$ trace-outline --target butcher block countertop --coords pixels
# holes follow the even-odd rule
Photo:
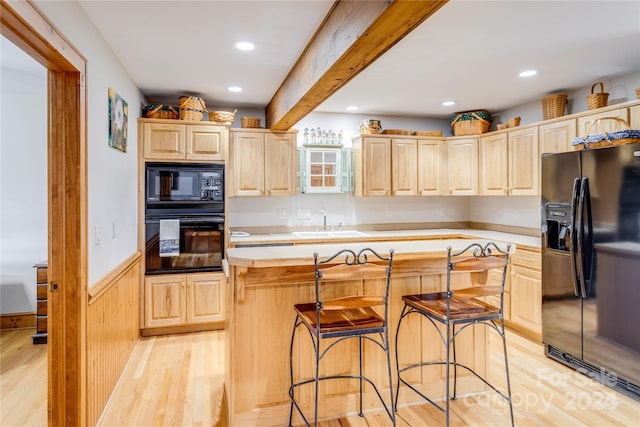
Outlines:
[[[454,250],[461,250],[473,242],[485,244],[489,241],[495,241],[503,250],[507,242],[512,244],[511,253],[515,252],[518,245],[536,250],[540,248],[540,238],[536,237],[484,230],[462,229],[430,229],[428,230],[376,231],[365,231],[366,236],[317,238],[299,237],[292,233],[256,235],[230,238],[230,246],[242,245],[274,245],[267,248],[262,246],[234,247],[227,248],[227,259],[230,265],[254,268],[282,266],[308,265],[313,262],[313,255],[316,251],[322,257],[327,257],[344,248],[357,250],[368,247],[383,255],[388,254],[389,250],[394,249],[394,260],[424,258],[445,258],[448,245]],[[277,246],[284,243],[293,243],[294,246]]]

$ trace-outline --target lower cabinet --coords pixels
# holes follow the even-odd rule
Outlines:
[[[219,322],[224,320],[224,288],[225,278],[223,273],[204,273],[202,274],[178,274],[151,276],[145,277],[145,327],[149,328],[187,325],[200,323]]]
[[[510,278],[510,294],[511,298],[510,317],[510,325],[516,329],[537,340],[541,340],[541,305],[542,295],[541,262],[541,254],[533,251],[518,248],[512,258]]]

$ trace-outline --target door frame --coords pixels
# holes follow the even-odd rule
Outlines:
[[[48,426],[85,426],[87,409],[86,338],[87,278],[87,197],[86,106],[86,59],[74,48],[33,3],[27,1],[0,0],[0,33],[48,69],[48,158],[47,162],[48,192],[48,356]]]

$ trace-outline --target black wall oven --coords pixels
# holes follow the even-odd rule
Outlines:
[[[145,254],[146,274],[160,274],[221,271],[224,252],[224,165],[207,163],[146,163],[145,168]]]

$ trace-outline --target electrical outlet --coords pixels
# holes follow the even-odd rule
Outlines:
[[[298,220],[310,220],[311,218],[311,210],[309,209],[298,209],[297,212],[297,216]]]
[[[442,207],[439,209],[439,213],[441,217],[444,217],[446,213],[445,209],[446,208]]]
[[[385,213],[387,218],[388,217],[392,217],[392,207],[387,207]]]
[[[95,227],[95,245],[98,246],[101,242],[101,230],[100,225],[96,224]]]
[[[116,237],[116,222],[114,219],[112,222],[112,239],[115,239]]]
[[[478,209],[477,207],[473,207],[471,210],[471,216],[472,218],[476,218],[478,214]]]
[[[278,211],[278,215],[279,219],[285,219],[286,217],[286,209],[282,208],[279,208]]]

